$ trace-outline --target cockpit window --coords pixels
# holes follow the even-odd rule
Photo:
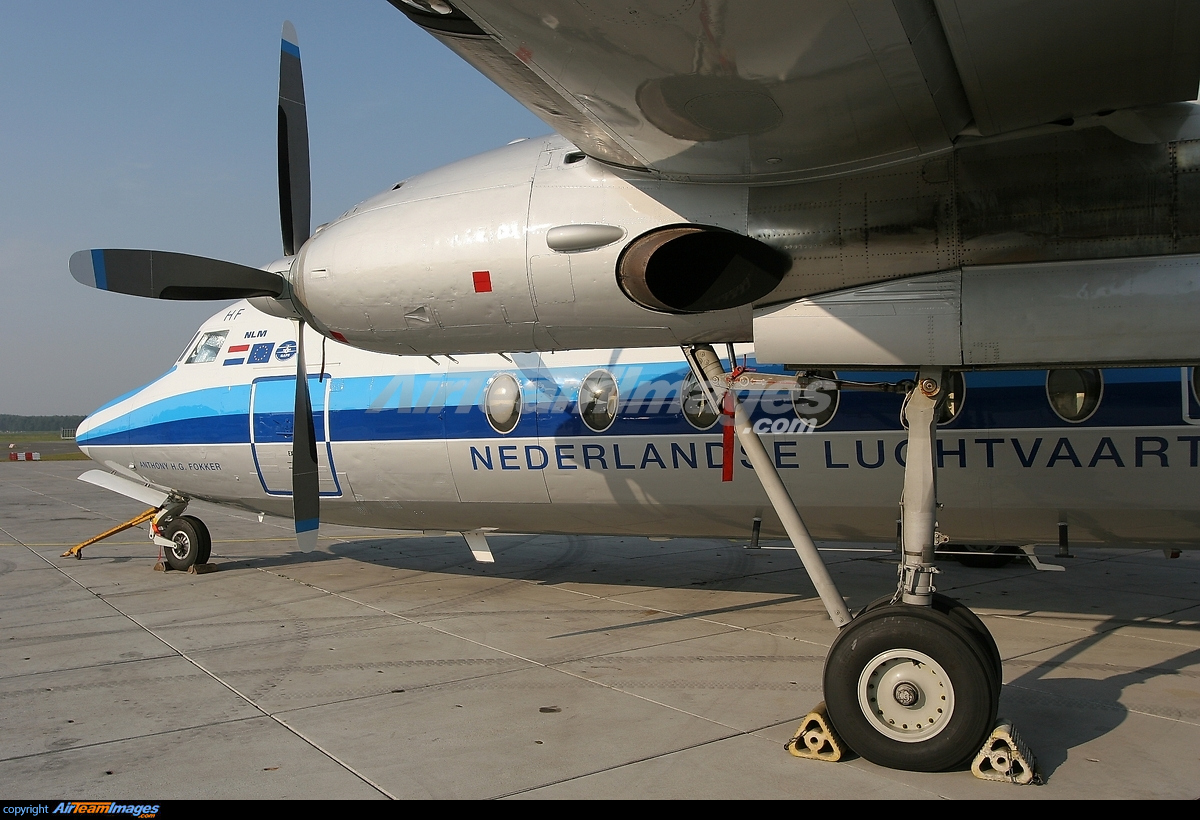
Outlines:
[[[215,360],[224,344],[228,330],[203,333],[186,362],[188,364],[209,362]]]
[[[192,345],[200,335],[198,331],[188,343],[178,357],[176,361],[177,364],[183,360],[189,353],[192,349]]]

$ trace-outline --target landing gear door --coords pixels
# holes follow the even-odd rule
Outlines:
[[[257,379],[251,384],[250,427],[252,454],[262,487],[269,495],[288,496],[292,494],[292,463],[294,428],[295,376],[272,376]],[[328,420],[326,410],[332,379],[327,376],[322,380],[313,374],[307,378],[311,398],[318,463],[319,492],[322,497],[339,497],[341,489],[333,468],[333,457],[328,434]]]

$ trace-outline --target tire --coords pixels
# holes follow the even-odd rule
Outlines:
[[[963,566],[971,568],[990,569],[999,569],[1011,563],[1019,552],[1015,547],[1007,546],[981,545],[955,545],[954,550],[975,553],[968,555],[958,555],[954,556]]]
[[[945,613],[929,608],[900,605],[879,607],[862,615],[842,630],[830,649],[824,672],[824,692],[829,717],[839,735],[860,756],[878,765],[908,771],[939,771],[963,766],[975,755],[994,726],[999,693],[990,664],[973,632]]]
[[[999,693],[1003,678],[1003,666],[1001,654],[993,636],[979,617],[968,607],[957,600],[945,595],[935,592],[932,597],[932,608],[946,615],[970,631],[975,638],[979,648],[987,659],[994,675],[994,686]],[[891,604],[892,595],[887,595],[868,604],[860,611],[859,615]]]
[[[163,536],[175,543],[174,548],[164,548],[166,560],[171,569],[182,571],[186,571],[196,563],[199,556],[201,540],[200,536],[192,522],[188,520],[189,515],[174,519],[161,530]]]
[[[199,541],[198,553],[195,564],[207,564],[210,558],[212,542],[210,533],[207,527],[201,519],[193,516],[181,516],[181,518],[187,520],[193,527],[196,531]]]

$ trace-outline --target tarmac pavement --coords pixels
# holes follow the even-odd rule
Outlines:
[[[977,780],[968,770],[928,774],[886,770],[858,758],[835,764],[794,758],[782,748],[806,712],[820,700],[824,654],[836,633],[791,549],[748,550],[728,541],[518,535],[491,538],[496,564],[477,565],[460,537],[416,537],[379,530],[326,526],[316,553],[295,554],[290,522],[198,503],[189,507],[213,532],[213,574],[155,573],[156,549],[138,529],[85,549],[83,560],[59,559],[65,549],[142,511],[137,503],[74,479],[88,464],[51,462],[0,465],[0,799],[217,798],[1029,798],[1197,798],[1200,788],[1200,552],[1168,561],[1160,550],[1076,550],[1065,573],[1037,572],[1022,561],[1000,570],[971,569],[944,560],[938,588],[972,606],[993,632],[1005,661],[1001,707],[1038,757],[1045,785],[1021,786]],[[826,551],[834,579],[854,610],[895,587],[893,555]]]

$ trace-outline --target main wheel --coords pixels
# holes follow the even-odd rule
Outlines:
[[[844,741],[865,759],[890,768],[915,771],[939,771],[963,765],[976,754],[994,725],[1000,690],[989,661],[973,633],[948,615],[931,608],[900,605],[882,607],[862,614],[841,631],[830,650],[824,671],[824,689],[829,718]]]
[[[161,531],[163,536],[173,542],[174,546],[165,550],[166,561],[171,568],[175,570],[185,571],[196,563],[200,553],[201,537],[188,515],[171,520]]]
[[[994,638],[983,622],[969,607],[957,600],[937,592],[932,595],[931,608],[946,615],[970,631],[976,639],[977,644],[988,660],[994,676],[994,683],[997,693],[1001,687],[1003,678],[1002,658]],[[892,596],[888,594],[868,604],[860,611],[859,615],[892,604]],[[900,602],[895,606],[904,606]]]
[[[207,527],[202,520],[196,517],[188,515],[180,518],[187,520],[196,531],[199,541],[197,558],[195,564],[207,564],[210,558],[212,542],[210,533]]]

